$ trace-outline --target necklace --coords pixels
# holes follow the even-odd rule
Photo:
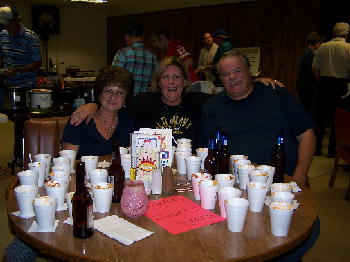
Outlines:
[[[169,119],[177,115],[181,107],[181,103],[180,103],[177,108],[175,112],[176,113],[171,114],[169,110],[168,105],[164,104],[165,109],[167,113],[167,115]],[[171,107],[174,108],[174,106]]]
[[[98,118],[100,118],[100,119],[103,123],[105,127],[108,131],[110,137],[112,137],[113,134],[118,123],[118,116],[116,113],[115,122],[114,124],[112,123],[113,119],[109,125],[107,121],[104,117],[103,117],[100,111],[97,114]]]

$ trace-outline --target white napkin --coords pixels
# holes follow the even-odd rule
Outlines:
[[[265,202],[264,203],[268,206],[270,206],[271,202],[271,198],[270,196],[266,196],[265,198]],[[299,207],[300,203],[298,202],[296,201],[298,200],[293,200],[293,209],[297,209]]]
[[[38,227],[36,220],[35,222],[34,220],[31,226],[28,231],[29,232],[55,232],[56,229],[58,225],[59,220],[55,220],[54,227],[52,229],[48,230],[39,230]]]
[[[94,228],[107,236],[116,240],[120,242],[125,245],[131,245],[133,242],[138,241],[149,236],[154,233],[137,226],[115,215],[112,215],[98,220],[94,220]]]
[[[73,219],[70,217],[67,218],[67,219],[63,221],[64,224],[73,225]]]
[[[301,188],[298,187],[296,183],[297,182],[290,182],[290,184],[292,187],[292,192],[301,192],[302,191]]]
[[[18,211],[16,211],[11,213],[12,215],[20,217],[26,219],[34,217],[36,215],[23,217],[21,214],[20,210]]]

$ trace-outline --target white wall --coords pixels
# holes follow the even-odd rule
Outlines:
[[[58,66],[60,73],[65,73],[65,68],[69,66],[78,66],[82,70],[95,70],[96,72],[101,68],[107,65],[107,15],[106,10],[94,9],[60,7],[60,35],[50,35],[48,46],[48,57],[51,57],[56,66],[58,62]],[[31,8],[29,4],[17,4],[16,6],[23,22],[27,27],[31,28]],[[42,49],[43,63],[45,62],[44,42],[41,42]],[[59,64],[64,62],[64,64]]]

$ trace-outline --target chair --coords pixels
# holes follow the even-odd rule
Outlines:
[[[340,158],[344,160],[348,163],[350,163],[350,112],[340,109],[335,109],[335,125],[336,145],[337,143],[336,149],[336,153],[334,161],[334,165],[331,177],[329,183],[329,187],[334,187],[334,182],[336,178],[336,174],[338,169],[339,160]],[[350,179],[349,184],[347,190],[345,200],[348,201],[350,200]]]
[[[29,152],[32,156],[40,153],[47,153],[55,157],[59,155],[60,147],[60,142],[64,129],[69,117],[51,117],[49,118],[33,118],[25,121],[23,129],[24,134],[23,153],[23,166],[25,170],[29,162]]]

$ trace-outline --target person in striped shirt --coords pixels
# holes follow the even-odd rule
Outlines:
[[[3,68],[2,74],[7,80],[9,86],[32,88],[36,81],[37,70],[42,65],[39,39],[36,34],[23,25],[18,14],[14,8],[9,6],[2,6],[0,9],[0,23],[6,28],[0,32],[0,68]]]

